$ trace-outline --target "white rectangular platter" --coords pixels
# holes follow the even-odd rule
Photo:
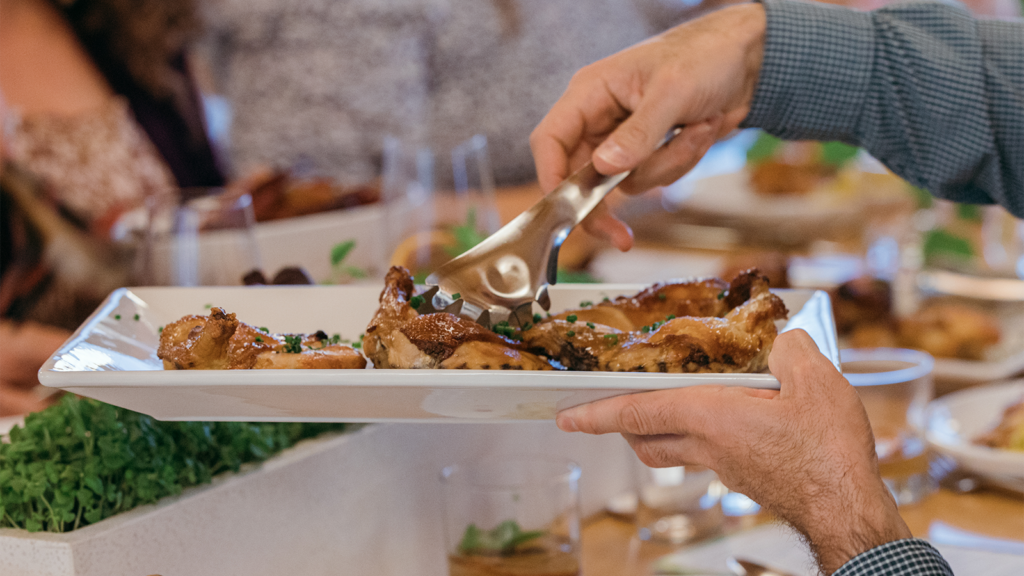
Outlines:
[[[779,382],[769,374],[690,374],[425,370],[218,370],[166,371],[156,355],[160,327],[188,314],[205,314],[210,306],[221,306],[248,324],[267,327],[274,332],[313,332],[318,330],[355,340],[364,330],[378,306],[379,285],[356,286],[159,288],[122,288],[113,293],[38,372],[42,383],[166,420],[221,421],[323,421],[356,422],[460,420],[469,422],[552,419],[559,409],[625,393],[707,384],[778,388]],[[783,329],[805,328],[823,352],[837,367],[839,355],[830,303],[825,292],[806,290],[778,290],[791,314]],[[557,285],[551,288],[552,312],[577,307],[580,302],[634,293],[644,286],[616,284]]]

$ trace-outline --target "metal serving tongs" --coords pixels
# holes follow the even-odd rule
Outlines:
[[[629,172],[606,176],[599,174],[591,163],[587,163],[541,200],[473,248],[443,265],[426,279],[432,287],[422,295],[424,303],[417,309],[422,313],[443,311],[459,315],[488,327],[503,321],[520,328],[532,320],[532,303],[536,300],[545,311],[551,306],[547,287],[556,283],[558,252],[569,232],[585,218],[607,194],[628,176]],[[665,144],[681,131],[683,127],[675,127],[658,146]]]

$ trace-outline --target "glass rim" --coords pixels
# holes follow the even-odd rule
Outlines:
[[[550,486],[566,482],[578,482],[581,472],[581,466],[568,458],[546,455],[522,454],[513,454],[506,457],[487,457],[482,459],[464,460],[445,465],[440,471],[440,479],[443,485],[470,487],[475,489],[494,490],[504,490],[528,487]],[[481,470],[496,464],[507,465],[515,463],[527,464],[534,463],[542,463],[559,466],[559,471],[545,476],[538,480],[526,482],[499,481],[495,482],[478,482],[468,480],[466,474],[459,473],[472,470]]]
[[[858,348],[840,350],[840,364],[856,362],[872,362],[891,361],[908,363],[913,365],[905,368],[864,373],[849,373],[843,372],[843,376],[855,387],[859,386],[863,387],[894,384],[914,381],[932,373],[935,361],[931,355],[925,352],[917,350],[900,348]]]

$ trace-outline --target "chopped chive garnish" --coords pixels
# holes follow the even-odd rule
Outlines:
[[[566,320],[570,323],[575,323],[577,320],[577,316],[575,315],[570,315],[566,317]]]
[[[650,332],[651,331],[651,327],[649,326],[643,326],[640,331],[645,334]]]
[[[727,291],[724,290],[720,292],[717,297],[720,301],[721,300],[726,296]]]
[[[286,343],[285,344],[283,351],[287,353],[301,353],[302,348],[301,337],[292,335],[285,335],[284,338]]]
[[[339,334],[335,334],[331,336],[330,341],[332,344],[336,344],[340,342],[341,340],[341,335]]]
[[[593,305],[593,302],[588,300],[589,301],[582,301],[579,303],[579,307],[584,308],[584,307],[588,307]]]
[[[158,328],[158,333],[162,333],[162,332],[164,328],[165,327],[161,326],[159,327]]]
[[[658,293],[658,298],[663,301],[667,299],[667,295],[663,293]]]
[[[360,342],[355,342],[350,346],[355,349],[360,349],[362,345],[362,343]]]
[[[365,334],[363,333],[361,333],[358,338],[361,342],[364,338]]]
[[[211,304],[205,304],[203,308],[208,310],[212,308],[214,306]]]
[[[265,333],[269,334],[269,329],[266,327],[260,327],[259,330]]]
[[[587,327],[591,329],[595,329],[595,324],[591,322],[587,322],[586,325]]]
[[[603,336],[605,339],[609,340],[611,345],[617,344],[618,340],[618,335],[616,334],[607,334]]]
[[[533,319],[534,323],[538,323],[541,322],[542,318],[542,317],[539,313],[535,313],[533,316]]]
[[[424,302],[424,298],[420,296],[413,296],[409,301],[411,308],[418,309]]]
[[[455,300],[459,300],[461,297],[461,293],[455,293],[453,294],[452,295],[452,299]]]
[[[669,315],[666,317],[666,321],[669,321],[674,319],[677,317],[674,315]]]
[[[602,299],[602,302],[610,302],[610,298],[608,296],[604,296]]]
[[[575,336],[575,332],[571,330],[566,333],[567,337],[571,337]]]
[[[263,340],[261,336],[256,336],[255,338],[255,342],[263,342]]]
[[[134,318],[135,321],[138,321],[140,319],[140,315],[136,313],[133,318]]]
[[[119,314],[118,314],[114,316],[115,320],[119,320],[121,319],[121,315]]]
[[[522,328],[523,331],[529,330],[534,325],[530,322],[527,322]]]

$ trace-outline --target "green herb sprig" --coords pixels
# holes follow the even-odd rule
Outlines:
[[[479,529],[475,524],[470,524],[465,531],[458,547],[460,553],[466,555],[500,555],[505,556],[514,554],[518,546],[546,535],[546,531],[524,531],[515,520],[507,520],[490,530]]]
[[[300,336],[290,335],[284,335],[285,344],[283,347],[282,351],[286,353],[293,353],[297,354],[302,352],[302,339]]]

